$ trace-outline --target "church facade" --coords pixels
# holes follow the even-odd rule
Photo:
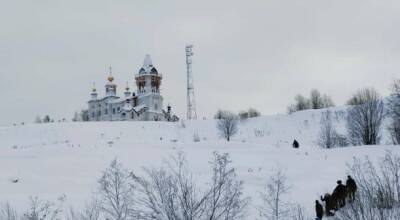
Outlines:
[[[117,96],[117,85],[113,83],[114,79],[111,72],[111,68],[105,87],[105,96],[100,98],[95,87],[93,87],[91,95],[91,100],[88,101],[88,117],[89,121],[170,121],[174,122],[180,120],[177,116],[172,114],[171,106],[167,106],[166,110],[163,109],[163,98],[160,93],[160,89],[162,78],[162,74],[154,67],[150,56],[146,54],[143,65],[135,76],[135,80],[137,89],[136,93],[130,91],[128,83],[122,97]]]

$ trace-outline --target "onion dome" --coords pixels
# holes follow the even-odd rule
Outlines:
[[[109,77],[108,75],[107,79],[110,83],[113,82],[114,78],[112,75],[112,68],[110,65],[109,70]]]
[[[94,94],[97,90],[96,89],[94,81],[93,83],[92,91]]]

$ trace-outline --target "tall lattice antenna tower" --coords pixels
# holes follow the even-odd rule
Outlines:
[[[187,74],[187,119],[190,120],[196,120],[197,118],[196,108],[194,90],[193,76],[192,69],[192,56],[194,55],[192,51],[193,47],[193,45],[186,45],[185,50],[186,48],[186,54]]]

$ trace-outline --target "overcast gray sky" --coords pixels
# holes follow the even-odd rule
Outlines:
[[[195,55],[193,64],[197,112],[200,117],[211,117],[219,107],[236,111],[253,106],[265,114],[285,113],[287,106],[298,92],[307,95],[312,87],[332,96],[335,102],[340,106],[357,88],[373,86],[383,95],[388,95],[390,82],[400,74],[400,0],[254,0],[250,1],[214,0],[181,1],[171,0],[94,0],[63,0],[20,0],[12,1],[0,0],[0,95],[1,105],[0,124],[34,120],[35,116],[49,114],[57,119],[64,117],[70,119],[75,111],[86,107],[92,82],[96,82],[98,91],[103,96],[108,66],[112,66],[120,94],[127,80],[134,89],[134,76],[142,65],[145,54],[151,54],[154,64],[163,75],[162,92],[165,105],[170,103],[177,114],[184,119],[186,111],[185,44],[193,42]]]

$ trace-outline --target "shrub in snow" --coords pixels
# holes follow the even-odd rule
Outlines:
[[[379,143],[380,137],[380,129],[384,116],[383,112],[384,108],[383,102],[381,100],[379,95],[376,90],[371,88],[366,88],[368,89],[359,90],[348,102],[350,105],[347,111],[346,124],[350,142],[354,145],[374,145]]]

